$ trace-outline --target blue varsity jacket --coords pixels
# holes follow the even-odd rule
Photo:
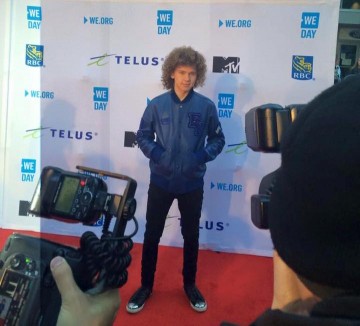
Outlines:
[[[137,136],[137,142],[144,155],[150,159],[149,164],[151,173],[150,182],[169,192],[179,194],[188,192],[202,187],[204,183],[203,179],[206,169],[206,162],[213,160],[222,150],[225,144],[225,138],[219,121],[215,104],[208,98],[192,90],[182,102],[179,99],[174,91],[169,91],[154,98],[148,105],[143,114]]]

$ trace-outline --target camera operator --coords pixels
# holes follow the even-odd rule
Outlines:
[[[51,271],[61,295],[62,301],[61,309],[58,317],[57,326],[71,326],[73,325],[80,326],[84,325],[89,326],[102,325],[100,326],[113,325],[117,312],[120,306],[120,297],[118,288],[112,289],[100,294],[94,295],[90,295],[85,293],[80,290],[75,281],[70,267],[64,258],[59,256],[52,259],[50,265]]]
[[[274,246],[274,294],[272,308],[259,317],[252,325],[360,325],[360,197],[360,76],[352,76],[326,90],[309,103],[285,134],[281,144],[282,163],[277,175],[269,206],[269,227]]]

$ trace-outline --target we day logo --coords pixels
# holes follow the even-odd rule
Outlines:
[[[230,94],[220,93],[218,95],[218,114],[220,118],[231,118],[234,106],[234,94]]]
[[[31,29],[40,29],[42,17],[41,7],[37,6],[27,6],[27,12],[28,28]]]
[[[163,35],[169,35],[173,24],[173,11],[169,10],[158,10],[157,13],[157,18],[158,34]]]
[[[34,159],[22,159],[21,164],[21,177],[23,182],[33,182],[34,177],[36,170],[36,160]]]
[[[314,39],[318,28],[319,27],[319,23],[320,13],[316,12],[304,12],[302,13],[301,26],[301,38],[310,39]]]
[[[109,89],[106,87],[94,87],[93,90],[93,96],[94,106],[94,110],[99,110],[106,111],[108,103],[109,97]]]

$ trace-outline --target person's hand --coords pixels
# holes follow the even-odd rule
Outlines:
[[[54,257],[50,264],[51,271],[62,298],[62,303],[56,326],[70,326],[74,325],[79,326],[112,325],[114,321],[120,305],[120,297],[118,289],[112,289],[99,294],[93,295],[87,294],[80,290],[75,281],[70,267],[63,257]]]

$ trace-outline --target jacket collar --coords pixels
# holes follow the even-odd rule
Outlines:
[[[176,94],[173,88],[171,91],[171,93],[172,99],[177,103],[184,103],[189,101],[193,95],[194,91],[195,90],[191,89],[186,97],[181,101]]]

